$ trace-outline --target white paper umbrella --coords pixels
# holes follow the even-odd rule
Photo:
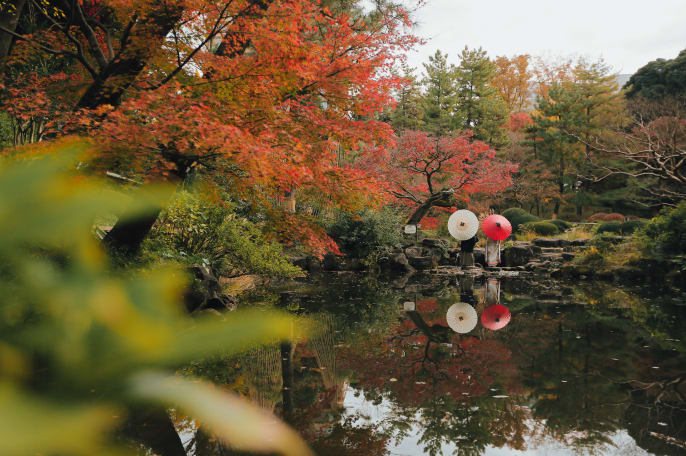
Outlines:
[[[448,229],[450,234],[457,240],[462,241],[469,239],[475,236],[478,230],[479,224],[478,220],[475,214],[468,210],[458,210],[451,215],[448,221]]]
[[[456,303],[449,308],[446,315],[447,322],[450,328],[454,331],[462,334],[467,333],[474,329],[478,321],[478,317],[475,309],[470,305],[466,303]]]

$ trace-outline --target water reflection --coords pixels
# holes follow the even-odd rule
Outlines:
[[[682,328],[678,322],[685,317],[684,307],[675,304],[674,296],[646,297],[613,286],[593,284],[573,286],[553,282],[530,284],[514,281],[475,282],[471,280],[418,282],[396,291],[382,283],[354,279],[347,282],[339,279],[313,290],[302,290],[296,294],[297,308],[318,320],[322,330],[308,340],[261,348],[239,359],[198,363],[187,373],[211,377],[289,420],[320,455],[451,454],[514,454],[527,450],[555,454],[683,454],[686,450],[686,374]],[[466,335],[453,332],[445,315],[456,302],[466,303],[478,313],[481,323]],[[228,449],[199,444],[213,439],[196,430],[194,440],[185,438],[190,455],[233,454]]]

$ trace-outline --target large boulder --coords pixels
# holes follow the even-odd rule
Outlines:
[[[378,264],[382,272],[398,272],[405,273],[414,272],[415,270],[409,263],[407,258],[404,253],[394,253],[389,255],[381,257],[378,262]]]
[[[505,247],[501,253],[501,261],[502,265],[507,267],[524,266],[534,257],[534,252],[530,246],[516,245]]]
[[[412,246],[405,249],[404,252],[407,258],[419,257],[424,256],[424,250],[422,247],[416,246]]]

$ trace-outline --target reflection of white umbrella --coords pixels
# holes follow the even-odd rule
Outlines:
[[[469,239],[475,236],[478,230],[479,224],[478,220],[475,214],[468,210],[458,210],[451,215],[448,221],[448,229],[450,234],[457,240],[461,241]]]
[[[464,334],[469,332],[475,328],[478,318],[476,311],[472,306],[466,303],[455,303],[447,311],[446,317],[449,327],[455,332]]]

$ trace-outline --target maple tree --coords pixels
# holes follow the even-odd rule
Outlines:
[[[274,235],[285,241],[299,240],[316,254],[338,249],[312,217],[280,208],[281,196],[296,189],[303,194],[316,193],[332,206],[353,209],[376,203],[382,194],[374,177],[337,159],[339,154],[357,150],[360,144],[384,145],[392,139],[390,126],[371,117],[392,102],[391,94],[403,81],[389,71],[402,53],[417,41],[403,30],[411,24],[405,9],[383,3],[372,15],[351,16],[341,9],[334,11],[319,3],[306,0],[271,1],[241,0],[226,2],[179,0],[162,4],[155,2],[111,1],[82,2],[65,0],[37,10],[51,25],[50,31],[16,35],[16,45],[10,58],[41,53],[71,62],[71,73],[83,79],[68,126],[59,132],[87,132],[99,147],[94,154],[94,169],[115,171],[146,182],[164,181],[181,182],[190,175],[202,174],[221,181],[235,198],[246,199],[273,219]],[[125,252],[135,252],[157,217],[153,212],[144,219],[129,225],[117,224],[107,236],[110,245]]]
[[[472,133],[468,131],[458,136],[437,136],[421,131],[405,131],[398,139],[395,147],[387,150],[385,155],[378,155],[359,164],[374,170],[387,181],[386,190],[395,197],[414,209],[407,224],[418,224],[433,207],[452,207],[457,205],[459,201],[469,201],[471,194],[478,193],[491,195],[507,187],[511,181],[511,174],[517,169],[516,165],[501,162],[495,159],[495,152],[484,142],[472,140]]]

